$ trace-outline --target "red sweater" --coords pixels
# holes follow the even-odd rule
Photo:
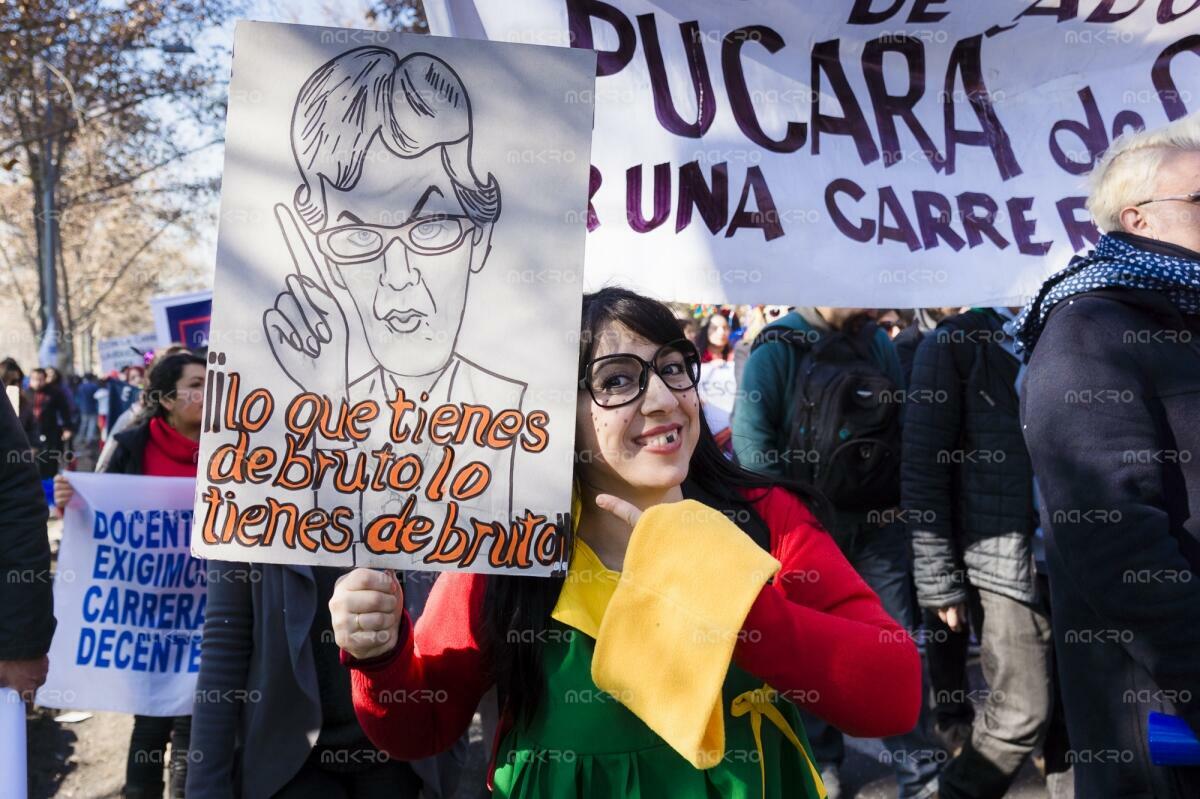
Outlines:
[[[765,585],[749,611],[733,655],[736,663],[809,711],[855,737],[881,737],[909,732],[915,726],[922,698],[919,652],[905,629],[895,622],[801,501],[784,489],[774,488],[754,504],[771,531],[771,553],[783,566],[772,583]],[[400,642],[390,655],[358,663],[343,653],[343,661],[352,667],[353,701],[360,724],[374,744],[397,759],[414,760],[447,750],[469,726],[478,703],[493,681],[485,670],[479,642],[486,574],[446,573],[439,576],[414,631],[406,614],[400,629]],[[502,719],[492,750],[508,728]]]

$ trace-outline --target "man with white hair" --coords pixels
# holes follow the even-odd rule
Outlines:
[[[1194,114],[1155,131],[1138,133],[1116,140],[1094,169],[1088,207],[1103,233],[1094,250],[1047,280],[1017,322],[1017,333],[1029,355],[1021,386],[1023,428],[1041,495],[1057,657],[1079,797],[1200,797],[1200,769],[1153,766],[1145,737],[1149,711],[1177,714],[1200,734],[1200,115]]]

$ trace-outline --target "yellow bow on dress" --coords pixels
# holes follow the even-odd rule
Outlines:
[[[764,716],[774,724],[795,747],[800,752],[809,768],[820,799],[827,799],[827,794],[819,773],[800,740],[774,703],[776,691],[765,683],[762,687],[744,692],[733,699],[730,709],[731,714],[735,719],[749,713],[751,726],[757,749],[762,779],[762,796],[766,798],[766,787],[765,764],[761,736],[762,720]]]

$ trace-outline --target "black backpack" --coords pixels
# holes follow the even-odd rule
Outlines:
[[[836,510],[860,512],[895,507],[900,501],[901,410],[902,394],[899,388],[877,365],[870,352],[878,327],[869,321],[853,332],[829,331],[816,336],[805,331],[767,327],[755,340],[754,349],[769,341],[785,341],[792,346],[799,361],[787,419],[790,424],[783,452],[778,453],[788,477],[816,487]]]

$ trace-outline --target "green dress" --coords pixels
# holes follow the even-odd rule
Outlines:
[[[568,797],[626,797],[633,799],[741,799],[824,798],[825,792],[812,765],[812,755],[797,709],[791,702],[763,692],[763,682],[732,664],[723,687],[726,755],[718,765],[706,770],[696,769],[615,698],[597,688],[590,675],[594,642],[589,636],[553,621],[543,653],[546,692],[538,712],[528,727],[511,730],[502,740],[496,760],[494,797],[517,799],[564,799]],[[746,698],[767,699],[798,739],[794,742],[769,718],[751,710],[735,717],[731,711],[737,697],[746,694],[736,704],[745,712]],[[756,744],[753,719],[761,725],[761,748]]]

